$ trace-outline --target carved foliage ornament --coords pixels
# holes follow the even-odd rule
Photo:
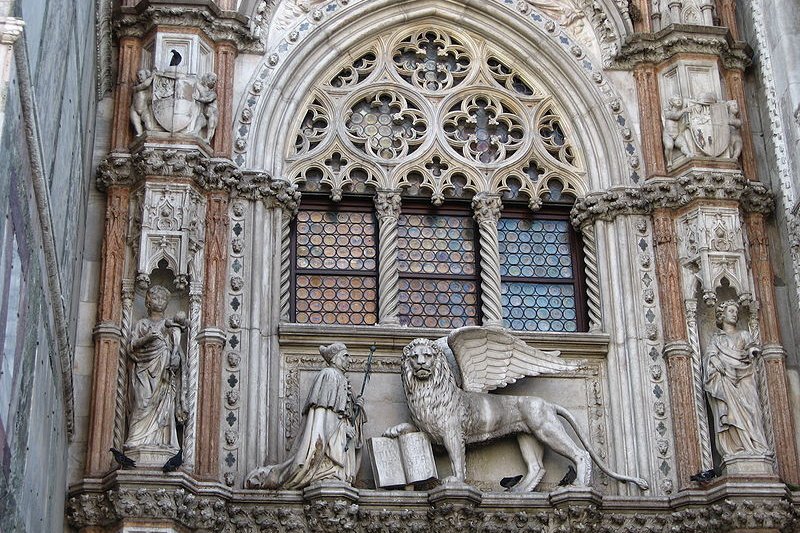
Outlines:
[[[308,191],[329,190],[335,201],[346,191],[366,193],[381,189],[406,189],[405,193],[428,195],[439,204],[446,194],[457,195],[470,191],[511,191],[535,198],[550,192],[549,182],[557,181],[561,190],[580,190],[583,172],[571,131],[551,97],[547,95],[535,78],[495,52],[478,37],[426,25],[418,29],[384,37],[366,45],[350,59],[334,67],[312,93],[295,126],[288,159],[291,179]]]

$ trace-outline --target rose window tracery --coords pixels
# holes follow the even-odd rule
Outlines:
[[[393,61],[399,73],[404,80],[420,88],[432,91],[439,91],[452,88],[462,82],[468,71],[471,63],[469,55],[461,43],[444,32],[432,30],[426,30],[407,37],[400,42],[393,55]]]
[[[390,91],[381,91],[355,102],[346,118],[345,124],[348,136],[354,145],[366,153],[384,159],[394,159],[413,152],[423,140],[427,127],[423,113],[413,104],[400,94]]]
[[[504,160],[513,155],[523,143],[525,131],[522,120],[497,98],[485,95],[470,95],[452,107],[443,119],[443,129],[451,147],[469,160],[486,163]]]

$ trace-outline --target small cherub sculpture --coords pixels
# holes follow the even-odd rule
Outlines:
[[[133,88],[134,92],[130,109],[130,119],[137,137],[141,135],[146,131],[152,131],[156,129],[155,122],[151,106],[153,75],[148,69],[142,69],[137,72],[137,81]]]
[[[687,142],[685,136],[685,128],[684,117],[686,112],[682,97],[674,96],[669,99],[668,107],[664,109],[664,121],[662,141],[663,141],[665,157],[668,165],[673,161],[673,152],[675,148],[679,149],[682,154],[688,157],[692,155],[692,151]]]
[[[741,133],[742,120],[739,115],[740,112],[738,102],[735,100],[730,100],[726,102],[728,111],[728,122],[730,130],[730,137],[728,150],[729,152],[729,156],[733,159],[738,159],[741,153],[743,144]]]
[[[218,79],[216,73],[210,72],[203,75],[195,87],[194,98],[197,107],[194,124],[192,130],[194,134],[201,137],[205,142],[210,143],[214,135],[218,122],[218,113],[217,94],[215,90]],[[202,129],[205,129],[205,136],[201,135]]]

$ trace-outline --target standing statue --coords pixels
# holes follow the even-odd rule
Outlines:
[[[152,131],[156,129],[154,117],[151,107],[153,75],[148,69],[142,69],[137,72],[137,81],[133,88],[133,97],[130,109],[130,119],[135,131],[137,137],[141,135],[146,131]]]
[[[733,159],[738,159],[742,151],[743,143],[741,133],[742,121],[739,115],[740,112],[738,102],[735,100],[730,100],[726,102],[728,111],[728,122],[730,130],[729,151],[729,156]]]
[[[704,386],[713,416],[717,450],[724,459],[734,455],[763,455],[769,452],[762,424],[762,416],[757,385],[757,372],[754,358],[760,354],[760,349],[748,331],[737,329],[739,306],[736,301],[730,300],[718,305],[715,313],[718,330],[712,335],[704,355]]]
[[[195,86],[194,97],[196,107],[193,127],[189,129],[196,135],[201,137],[209,144],[215,133],[218,121],[218,113],[217,94],[215,90],[217,82],[217,74],[210,72],[203,75]],[[203,129],[205,129],[205,136],[200,135]]]
[[[173,455],[181,449],[177,433],[177,423],[187,421],[185,394],[185,384],[181,378],[183,365],[187,364],[181,345],[182,330],[185,325],[185,316],[181,313],[171,320],[164,317],[170,295],[167,289],[158,284],[149,288],[145,296],[145,304],[149,316],[138,321],[133,328],[128,347],[128,355],[133,364],[130,374],[130,393],[128,437],[124,445],[125,450],[143,450]]]
[[[258,468],[251,472],[245,483],[247,488],[277,489],[301,489],[316,481],[325,480],[337,480],[352,484],[358,471],[362,444],[362,425],[366,421],[362,397],[355,398],[350,383],[345,375],[350,365],[350,358],[346,345],[337,342],[327,346],[320,346],[319,351],[329,366],[318,373],[311,387],[303,412],[305,416],[305,426],[292,451],[291,455],[285,462]]]
[[[692,155],[692,151],[687,142],[685,134],[686,127],[685,122],[686,111],[684,107],[684,103],[682,98],[678,96],[674,96],[669,99],[668,107],[664,109],[664,115],[663,134],[662,139],[664,147],[665,158],[668,165],[672,163],[673,157],[673,152],[675,148],[679,149],[682,154],[688,157]]]
[[[401,366],[402,381],[414,425],[406,423],[388,429],[383,435],[393,437],[418,430],[427,434],[432,442],[444,446],[450,458],[452,474],[445,482],[464,482],[466,477],[465,446],[511,435],[516,436],[527,471],[511,491],[518,492],[533,491],[545,474],[543,463],[544,445],[575,463],[578,485],[590,485],[592,478],[592,460],[608,475],[620,481],[636,483],[643,491],[649,488],[645,480],[616,473],[608,469],[589,445],[569,411],[535,396],[494,395],[486,392],[514,382],[521,377],[551,374],[578,369],[583,364],[561,360],[557,351],[544,351],[531,347],[500,328],[469,326],[452,331],[447,337],[436,341],[420,338],[413,341],[404,348]],[[586,449],[579,447],[567,432],[558,417],[567,422]],[[460,371],[460,387],[451,369],[450,358]]]

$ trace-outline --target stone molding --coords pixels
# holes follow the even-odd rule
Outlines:
[[[25,23],[22,19],[13,17],[0,17],[0,44],[5,45],[13,45],[22,34]]]
[[[252,33],[247,18],[235,12],[222,10],[211,0],[194,0],[178,5],[168,0],[142,0],[134,7],[123,7],[114,13],[114,29],[117,37],[131,37],[142,38],[158,26],[169,26],[199,29],[215,43],[225,41],[234,43],[239,52],[250,53],[264,53],[263,43]]]
[[[284,180],[273,178],[266,172],[250,170],[244,171],[235,166],[229,159],[208,157],[200,149],[178,146],[174,147],[146,146],[133,154],[123,153],[110,153],[98,166],[96,183],[98,190],[105,191],[113,185],[131,187],[138,184],[148,176],[189,179],[205,192],[227,190],[234,195],[254,201],[263,201],[267,207],[280,206],[292,213],[296,212],[301,197],[296,186]]]
[[[743,211],[770,214],[774,207],[774,195],[764,184],[748,180],[739,172],[729,172],[714,170],[694,170],[674,178],[665,177],[649,180],[639,187],[616,187],[604,192],[592,193],[578,200],[572,210],[571,216],[574,227],[581,228],[598,220],[613,221],[617,216],[635,214],[649,214],[656,208],[678,209],[684,207],[697,200],[718,200],[739,202]]]
[[[723,66],[727,69],[744,71],[751,63],[752,50],[746,43],[734,41],[730,36],[727,28],[690,25],[671,24],[657,33],[637,33],[628,37],[610,65],[612,69],[630,70],[638,65],[647,63],[656,64],[664,63],[678,54],[704,54],[719,57]]]
[[[76,528],[95,527],[112,531],[121,522],[147,521],[190,530],[303,532],[310,531],[398,532],[431,531],[459,533],[463,531],[533,531],[547,532],[588,531],[710,531],[753,530],[794,531],[800,522],[800,493],[788,493],[784,485],[775,483],[722,481],[707,490],[691,490],[669,499],[604,496],[591,489],[561,489],[548,493],[513,495],[506,493],[481,493],[467,486],[441,486],[429,492],[375,491],[323,484],[306,491],[232,491],[218,483],[200,483],[181,473],[166,478],[160,472],[132,473],[119,471],[100,481],[86,481],[73,487],[68,496],[66,513],[69,525]]]

